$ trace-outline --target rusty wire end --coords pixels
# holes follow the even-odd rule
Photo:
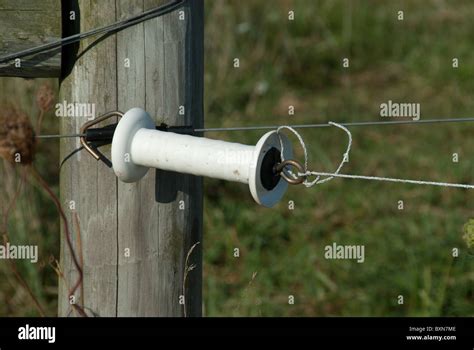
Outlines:
[[[81,145],[83,146],[85,150],[91,154],[96,160],[100,160],[100,156],[98,154],[88,143],[86,138],[87,130],[93,126],[112,117],[116,116],[120,118],[123,117],[123,113],[119,111],[113,111],[106,113],[91,121],[87,122],[81,127],[80,134],[82,135],[80,138]]]

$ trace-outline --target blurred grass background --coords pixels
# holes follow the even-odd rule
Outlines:
[[[257,207],[244,185],[206,179],[204,254],[204,315],[213,316],[474,316],[474,253],[469,251],[463,238],[463,226],[473,215],[472,191],[341,179],[310,189],[291,187],[282,202],[271,210]],[[206,0],[205,77],[205,105],[206,125],[211,127],[378,120],[380,103],[389,101],[421,103],[422,119],[473,116],[474,88],[474,3],[467,0],[397,0],[386,2],[371,0],[282,0],[268,1]],[[473,183],[472,128],[469,124],[352,128],[354,143],[350,159],[343,172],[348,173],[455,182]],[[59,229],[55,210],[44,194],[27,184],[9,226],[11,241],[38,243],[46,264],[21,264],[21,271],[50,315],[56,314],[56,277],[46,262],[49,256],[58,252]],[[323,171],[334,171],[346,146],[346,137],[339,129],[326,128],[301,131],[309,147],[311,167]],[[28,297],[18,285],[6,264],[0,264],[0,315],[37,315]],[[57,147],[55,142],[42,142],[36,162],[38,169],[56,191],[58,182]],[[365,245],[365,262],[325,260],[324,247],[331,243]],[[263,132],[210,133],[209,137],[254,144]],[[30,93],[20,99],[21,107],[33,116],[37,114],[33,93],[42,80],[25,82]],[[0,79],[1,101],[15,93],[16,79]],[[2,167],[2,183],[15,180],[14,170]],[[51,114],[46,120],[46,132],[55,132],[58,120]],[[11,186],[2,186],[2,199],[11,195]],[[343,68],[341,60],[346,57],[350,59],[350,69]],[[453,259],[452,248],[460,248],[460,257]],[[233,58],[240,58],[240,68],[233,68]],[[288,115],[288,105],[295,105],[295,115]],[[452,153],[459,153],[459,163],[452,163]],[[397,295],[404,295],[404,305],[397,305]],[[295,11],[295,21],[288,21],[289,10]],[[404,11],[404,21],[397,21],[398,11]],[[452,60],[459,58],[459,68],[452,68]],[[234,258],[234,248],[240,248],[240,258]],[[398,200],[403,200],[405,209],[398,210]],[[288,303],[289,294],[295,297],[294,306]],[[295,209],[289,210],[287,201],[294,201]]]

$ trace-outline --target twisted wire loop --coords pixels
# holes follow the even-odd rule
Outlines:
[[[330,181],[335,178],[352,179],[398,183],[435,186],[450,188],[474,189],[474,184],[452,183],[421,180],[373,176],[346,174],[339,173],[347,161],[352,145],[352,136],[349,130],[343,125],[333,122],[329,122],[328,124],[339,128],[347,134],[348,140],[348,144],[342,160],[337,168],[333,173],[313,171],[308,170],[308,154],[306,146],[302,137],[295,129],[289,126],[281,126],[277,128],[281,149],[281,154],[282,162],[275,167],[275,172],[280,174],[289,184],[304,184],[307,188]],[[291,131],[298,139],[304,154],[304,165],[295,160],[284,160],[284,144],[280,133],[284,129]],[[295,167],[298,171],[297,173],[291,172],[290,166]],[[317,176],[311,182],[308,178],[311,176]]]
[[[281,126],[277,128],[281,150],[281,154],[282,162],[275,167],[275,171],[281,175],[285,181],[291,184],[302,184],[306,187],[312,187],[317,184],[321,184],[332,180],[339,174],[349,156],[352,145],[352,136],[349,130],[343,125],[333,122],[329,122],[328,125],[334,126],[342,130],[347,134],[348,140],[348,144],[345,152],[343,155],[342,159],[334,173],[324,173],[324,174],[308,170],[308,150],[302,137],[293,127],[287,126]],[[284,160],[284,144],[281,135],[281,131],[285,129],[291,131],[297,138],[303,150],[304,156],[304,164],[292,159],[293,160]],[[289,167],[290,165],[299,171],[295,174]],[[317,176],[314,180],[310,181],[309,176]],[[324,179],[320,177],[325,176]]]

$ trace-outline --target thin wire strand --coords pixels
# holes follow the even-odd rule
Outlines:
[[[152,9],[118,22],[102,27],[93,29],[89,31],[72,35],[53,42],[48,43],[7,55],[0,58],[0,63],[5,63],[15,59],[21,58],[49,51],[53,49],[75,43],[87,38],[93,36],[115,32],[115,33],[150,19],[170,13],[183,5],[185,0],[177,0]]]
[[[340,122],[336,124],[347,127],[360,126],[373,126],[396,125],[417,125],[424,124],[449,123],[474,122],[474,117],[469,117],[465,118],[449,118],[425,119],[416,121],[410,120],[384,121],[372,121],[350,122]],[[208,132],[231,131],[241,131],[264,130],[273,130],[278,129],[281,125],[266,125],[264,126],[233,127],[223,128],[207,128],[191,129],[196,132]],[[328,123],[320,123],[316,124],[305,124],[287,125],[293,129],[308,128],[322,128],[332,126]]]
[[[373,176],[357,175],[348,174],[332,173],[312,171],[308,173],[300,173],[297,175],[302,176],[312,175],[321,176],[325,176],[338,178],[355,179],[390,182],[403,183],[421,185],[427,185],[445,187],[459,188],[470,189],[474,189],[474,185],[442,182],[429,181],[419,180],[405,179],[386,177]]]
[[[364,126],[373,126],[396,125],[418,125],[423,124],[446,123],[474,122],[474,117],[467,118],[448,118],[430,119],[415,121],[373,121],[351,122],[334,123],[334,122],[315,124],[303,124],[289,125],[285,127],[294,129],[305,128],[317,128],[330,127],[333,123],[343,127]],[[208,132],[231,131],[242,131],[265,130],[272,130],[279,129],[281,125],[275,125],[271,126],[257,126],[241,127],[219,128],[203,128],[195,129],[191,127],[179,127],[181,132]],[[38,135],[37,138],[59,138],[76,137],[87,136],[82,134],[72,134],[70,135]]]
[[[54,134],[52,135],[37,135],[36,138],[44,139],[63,138],[73,138],[84,137],[87,135],[85,134],[58,134],[54,135]]]

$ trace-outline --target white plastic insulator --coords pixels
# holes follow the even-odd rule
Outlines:
[[[254,157],[255,146],[251,146],[199,137],[178,134],[156,130],[140,129],[136,133],[131,146],[131,160],[136,164],[143,166],[181,173],[185,173],[244,183],[249,184],[249,173],[252,161]]]
[[[134,108],[125,113],[115,130],[112,142],[112,163],[115,174],[121,181],[129,183],[139,181],[151,168],[244,183],[248,184],[250,192],[257,203],[267,207],[271,207],[280,200],[286,191],[288,186],[287,182],[280,178],[270,186],[262,178],[268,180],[267,176],[276,176],[268,169],[268,164],[262,166],[266,155],[274,155],[275,148],[281,155],[283,142],[283,159],[292,159],[292,150],[291,143],[284,135],[280,135],[275,131],[268,132],[260,138],[256,145],[252,146],[200,137],[156,130],[154,121],[144,109]]]

